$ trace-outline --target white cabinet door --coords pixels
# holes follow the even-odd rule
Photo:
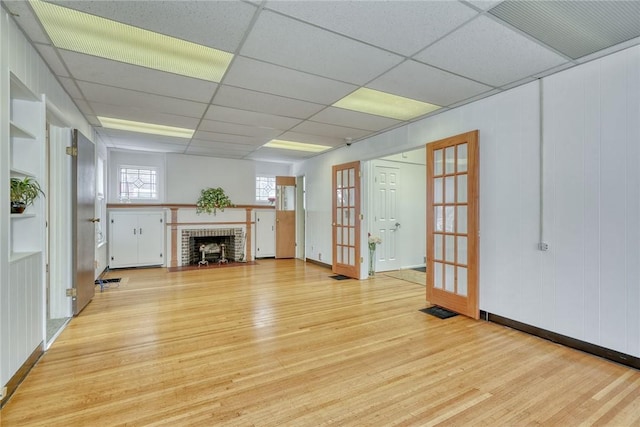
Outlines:
[[[161,213],[151,213],[138,216],[138,265],[157,265],[165,263],[163,255],[164,251],[164,215]]]
[[[275,210],[266,210],[264,211],[256,211],[256,258],[275,257],[275,219],[276,215]]]
[[[156,265],[164,265],[164,214],[160,212],[111,212],[109,223],[109,246],[110,268],[117,268]]]

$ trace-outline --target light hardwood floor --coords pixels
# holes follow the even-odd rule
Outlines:
[[[74,318],[1,412],[1,426],[131,426],[154,425],[181,426],[291,426],[492,425],[539,425],[640,425],[640,372],[494,324],[461,317],[441,320],[418,311],[424,307],[425,287],[382,274],[367,280],[332,280],[328,269],[294,260],[260,260],[257,265],[217,269],[168,273],[165,268],[112,271],[109,276],[127,278],[126,283],[99,293],[78,318]]]

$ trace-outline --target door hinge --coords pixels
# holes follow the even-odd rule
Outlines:
[[[69,297],[77,297],[77,292],[76,288],[67,288],[66,291],[66,296]]]
[[[361,178],[361,172],[359,169],[358,173],[358,177]]]
[[[78,153],[77,147],[66,147],[66,151],[65,149],[66,154],[73,157],[77,157]]]
[[[364,261],[363,257],[360,258],[360,263],[362,264]]]

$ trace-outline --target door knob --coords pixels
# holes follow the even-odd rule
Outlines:
[[[395,223],[395,227],[396,229],[400,228],[401,224],[398,222]]]
[[[100,218],[93,218],[88,221],[95,223],[100,222]]]

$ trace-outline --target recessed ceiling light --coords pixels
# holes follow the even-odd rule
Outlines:
[[[144,133],[183,138],[193,138],[194,130],[190,129],[174,127],[162,125],[147,123],[131,121],[121,119],[97,116],[103,127],[113,129],[123,130]]]
[[[332,106],[350,110],[367,113],[400,120],[409,120],[423,115],[441,108],[440,106],[435,105],[391,94],[367,88],[360,88],[332,105]]]
[[[56,47],[63,49],[185,76],[217,82],[221,80],[233,57],[230,53],[107,19],[37,0],[31,3],[47,33]]]
[[[281,140],[272,140],[265,144],[264,147],[285,149],[292,150],[311,152],[321,152],[331,148],[330,146],[319,145],[315,144],[304,143],[291,141]]]

